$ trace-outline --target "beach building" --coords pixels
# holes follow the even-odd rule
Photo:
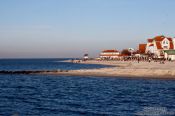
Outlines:
[[[88,54],[84,54],[83,59],[84,60],[88,60],[89,56],[88,58]]]
[[[164,50],[165,57],[166,59],[175,60],[175,50]]]
[[[173,53],[172,50],[175,50],[175,40],[173,38],[167,37],[166,37],[162,35],[163,36],[157,36],[151,39],[147,39],[147,43],[145,44],[139,44],[139,50],[141,54],[151,54],[155,57],[153,58],[166,58],[170,57],[172,58],[174,57],[172,53]],[[168,55],[171,53],[171,56]],[[169,51],[171,52],[168,52]]]
[[[103,59],[114,59],[118,58],[120,53],[118,52],[120,51],[114,50],[105,50],[100,53],[100,58]]]

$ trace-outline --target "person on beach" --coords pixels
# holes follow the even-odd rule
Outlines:
[[[140,59],[139,57],[138,60],[138,64],[140,60]]]
[[[151,58],[149,56],[149,60],[148,58],[149,64],[151,62]]]

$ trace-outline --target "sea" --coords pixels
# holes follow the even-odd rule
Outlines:
[[[42,75],[35,74],[31,75],[19,74],[0,74],[0,116],[175,116],[175,80],[157,79],[134,78],[120,77],[104,77],[82,76],[71,76],[49,75]],[[62,59],[0,59],[0,70],[16,71],[21,70],[56,70],[60,69],[65,70],[89,69],[96,68],[103,68],[108,66],[103,65],[87,64],[79,64],[67,62],[63,61],[69,59]]]

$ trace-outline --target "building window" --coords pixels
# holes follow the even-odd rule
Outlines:
[[[168,46],[164,46],[164,49],[168,49]]]
[[[163,41],[163,44],[168,44],[168,41]]]

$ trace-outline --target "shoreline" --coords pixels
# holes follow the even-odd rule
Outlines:
[[[165,75],[158,75],[160,76],[156,75],[143,75],[145,76],[137,75],[133,75],[129,74],[131,75],[124,74],[112,75],[114,74],[95,73],[86,73],[82,72],[84,73],[74,72],[74,71],[72,72],[53,72],[45,73],[41,73],[39,74],[48,75],[54,75],[69,76],[77,76],[92,77],[104,77],[108,78],[106,77],[122,78],[126,78],[135,79],[133,78],[142,79],[162,79],[175,80],[175,77],[170,75],[171,76]]]
[[[102,65],[111,66],[111,67],[100,68],[96,69],[88,69],[70,70],[49,70],[31,71],[0,71],[0,74],[34,74],[53,75],[57,75],[76,76],[85,76],[104,77],[117,77],[115,78],[122,77],[131,78],[150,79],[175,79],[175,62],[166,62],[165,64],[161,64],[158,62],[150,62],[152,63],[144,62],[140,62],[140,63],[132,61],[102,61],[91,60],[87,61],[79,62],[82,64],[98,64]],[[67,62],[72,62],[70,61],[64,61]]]
[[[120,77],[139,78],[146,78],[165,79],[175,79],[175,62],[165,62],[165,64],[161,64],[158,62],[139,62],[139,63],[136,61],[104,61],[88,60],[90,61],[81,62],[79,63],[86,64],[97,64],[109,66],[113,66],[111,67],[95,69],[86,69],[74,70],[70,70],[67,74],[67,75],[84,76],[89,76],[108,77]],[[71,61],[67,61],[65,62],[69,62]]]

